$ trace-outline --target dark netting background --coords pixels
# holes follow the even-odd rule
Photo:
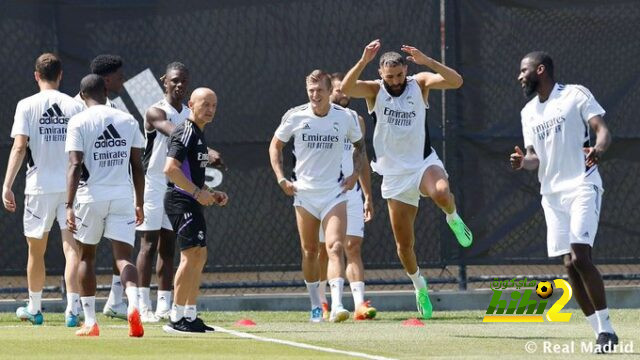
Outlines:
[[[0,56],[0,120],[0,166],[5,169],[11,143],[10,130],[17,101],[38,91],[33,78],[33,60],[43,51],[55,51],[62,56],[64,71],[62,91],[74,95],[91,59],[99,53],[117,53],[125,59],[125,72],[130,77],[149,67],[158,77],[170,61],[183,61],[191,71],[191,87],[210,86],[219,94],[219,109],[213,124],[206,129],[208,144],[221,151],[229,168],[220,189],[230,193],[230,206],[206,210],[210,246],[205,283],[229,282],[257,285],[299,283],[300,254],[291,199],[284,196],[276,184],[268,161],[268,143],[284,112],[291,107],[306,102],[303,77],[315,68],[345,72],[356,62],[367,42],[380,37],[384,51],[398,50],[401,44],[412,44],[440,61],[441,43],[440,2],[417,0],[382,0],[363,2],[354,0],[296,1],[288,0],[184,1],[178,6],[169,1],[30,1],[1,1],[0,36],[3,40]],[[640,70],[635,66],[640,50],[636,37],[640,32],[640,4],[633,1],[577,1],[561,6],[552,1],[446,1],[446,62],[462,74],[466,83],[461,90],[446,92],[446,138],[442,128],[442,91],[431,91],[429,118],[432,142],[446,164],[461,212],[475,233],[476,245],[463,252],[457,245],[440,212],[429,200],[422,200],[416,230],[418,259],[430,276],[454,283],[468,265],[468,277],[563,272],[559,267],[540,268],[531,264],[549,264],[545,251],[545,230],[535,174],[510,172],[507,157],[514,144],[522,144],[519,111],[525,102],[515,78],[521,56],[532,49],[545,49],[555,57],[557,80],[587,85],[608,112],[606,117],[616,140],[602,168],[606,191],[595,255],[601,263],[637,263],[640,257],[639,232],[633,227],[640,222],[636,209],[640,198],[634,187],[640,167],[634,155],[640,148],[640,127],[633,116],[638,112]],[[380,176],[373,175],[376,218],[367,226],[363,256],[370,278],[388,284],[403,277],[392,236],[385,202],[379,197]],[[20,171],[13,189],[20,205],[17,215],[4,212],[0,218],[0,275],[24,275],[27,251],[22,234],[24,171]],[[64,264],[58,232],[54,224],[46,260],[49,275],[61,275]],[[99,248],[98,266],[103,274],[109,274],[111,259],[109,243],[103,240]],[[126,92],[121,96],[136,118],[141,119]],[[374,63],[365,70],[363,78],[378,78]],[[616,273],[640,272],[629,266],[609,269]],[[355,100],[352,107],[366,116],[364,102]],[[367,138],[370,142],[373,129],[369,122]]]

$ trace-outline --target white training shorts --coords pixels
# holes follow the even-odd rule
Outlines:
[[[314,190],[298,190],[294,196],[293,206],[298,206],[302,207],[319,220],[322,221],[327,214],[339,203],[347,201],[346,195],[342,192],[342,188],[338,186],[336,189],[318,191]]]
[[[135,209],[133,199],[129,198],[101,201],[89,203],[76,203],[75,208],[76,224],[77,232],[74,237],[83,244],[94,245],[98,244],[102,236],[112,240],[123,242],[133,246],[135,241]]]
[[[554,257],[569,254],[571,244],[587,244],[593,247],[598,225],[603,190],[596,185],[588,184],[583,184],[569,191],[543,195],[541,201],[547,225],[547,239],[548,257]]]
[[[364,234],[364,202],[362,197],[362,193],[357,184],[356,187],[346,193],[347,203],[347,227],[346,236],[353,236],[363,238]],[[321,224],[319,235],[319,242],[325,243],[324,232]]]
[[[163,229],[173,231],[171,223],[164,209],[164,199],[167,188],[166,184],[157,182],[145,181],[144,200],[143,210],[144,212],[144,222],[135,229],[139,231],[157,231]]]
[[[420,193],[420,185],[424,172],[431,166],[437,166],[443,169],[448,179],[448,175],[443,164],[433,148],[431,153],[428,157],[424,159],[420,167],[415,171],[411,173],[398,175],[384,175],[381,187],[381,194],[384,199],[394,199],[413,206],[418,207],[420,197],[428,197],[428,195]]]
[[[63,230],[67,228],[66,223],[66,211],[65,207],[66,197],[66,192],[61,193],[30,195],[25,195],[25,209],[23,217],[24,235],[29,238],[42,239],[44,234],[50,231],[52,227],[54,219],[57,219],[60,229]]]

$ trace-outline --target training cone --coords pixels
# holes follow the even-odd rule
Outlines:
[[[256,323],[250,319],[240,319],[242,320],[238,320],[235,324],[235,326],[239,326],[248,327],[256,326]]]
[[[402,325],[408,327],[422,327],[426,326],[424,324],[421,320],[414,318],[413,318],[403,321]]]

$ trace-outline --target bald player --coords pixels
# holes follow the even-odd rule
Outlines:
[[[164,201],[165,209],[177,238],[180,249],[180,263],[176,273],[174,285],[175,295],[169,323],[162,327],[165,332],[179,334],[188,334],[209,332],[214,330],[196,316],[196,304],[199,291],[201,274],[207,259],[207,230],[202,207],[215,205],[225,206],[228,200],[226,193],[209,189],[205,184],[205,169],[210,160],[203,131],[205,126],[212,121],[216,113],[218,101],[215,92],[207,88],[199,88],[194,90],[188,103],[190,114],[186,121],[176,127],[169,138],[167,155],[164,170],[169,182]]]

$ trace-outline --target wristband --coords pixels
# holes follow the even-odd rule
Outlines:
[[[278,185],[282,185],[282,183],[287,181],[287,179],[283,177],[283,178],[278,179]]]
[[[196,188],[193,193],[193,195],[192,193],[193,198],[197,200],[198,197],[201,191],[201,189],[200,188]]]

